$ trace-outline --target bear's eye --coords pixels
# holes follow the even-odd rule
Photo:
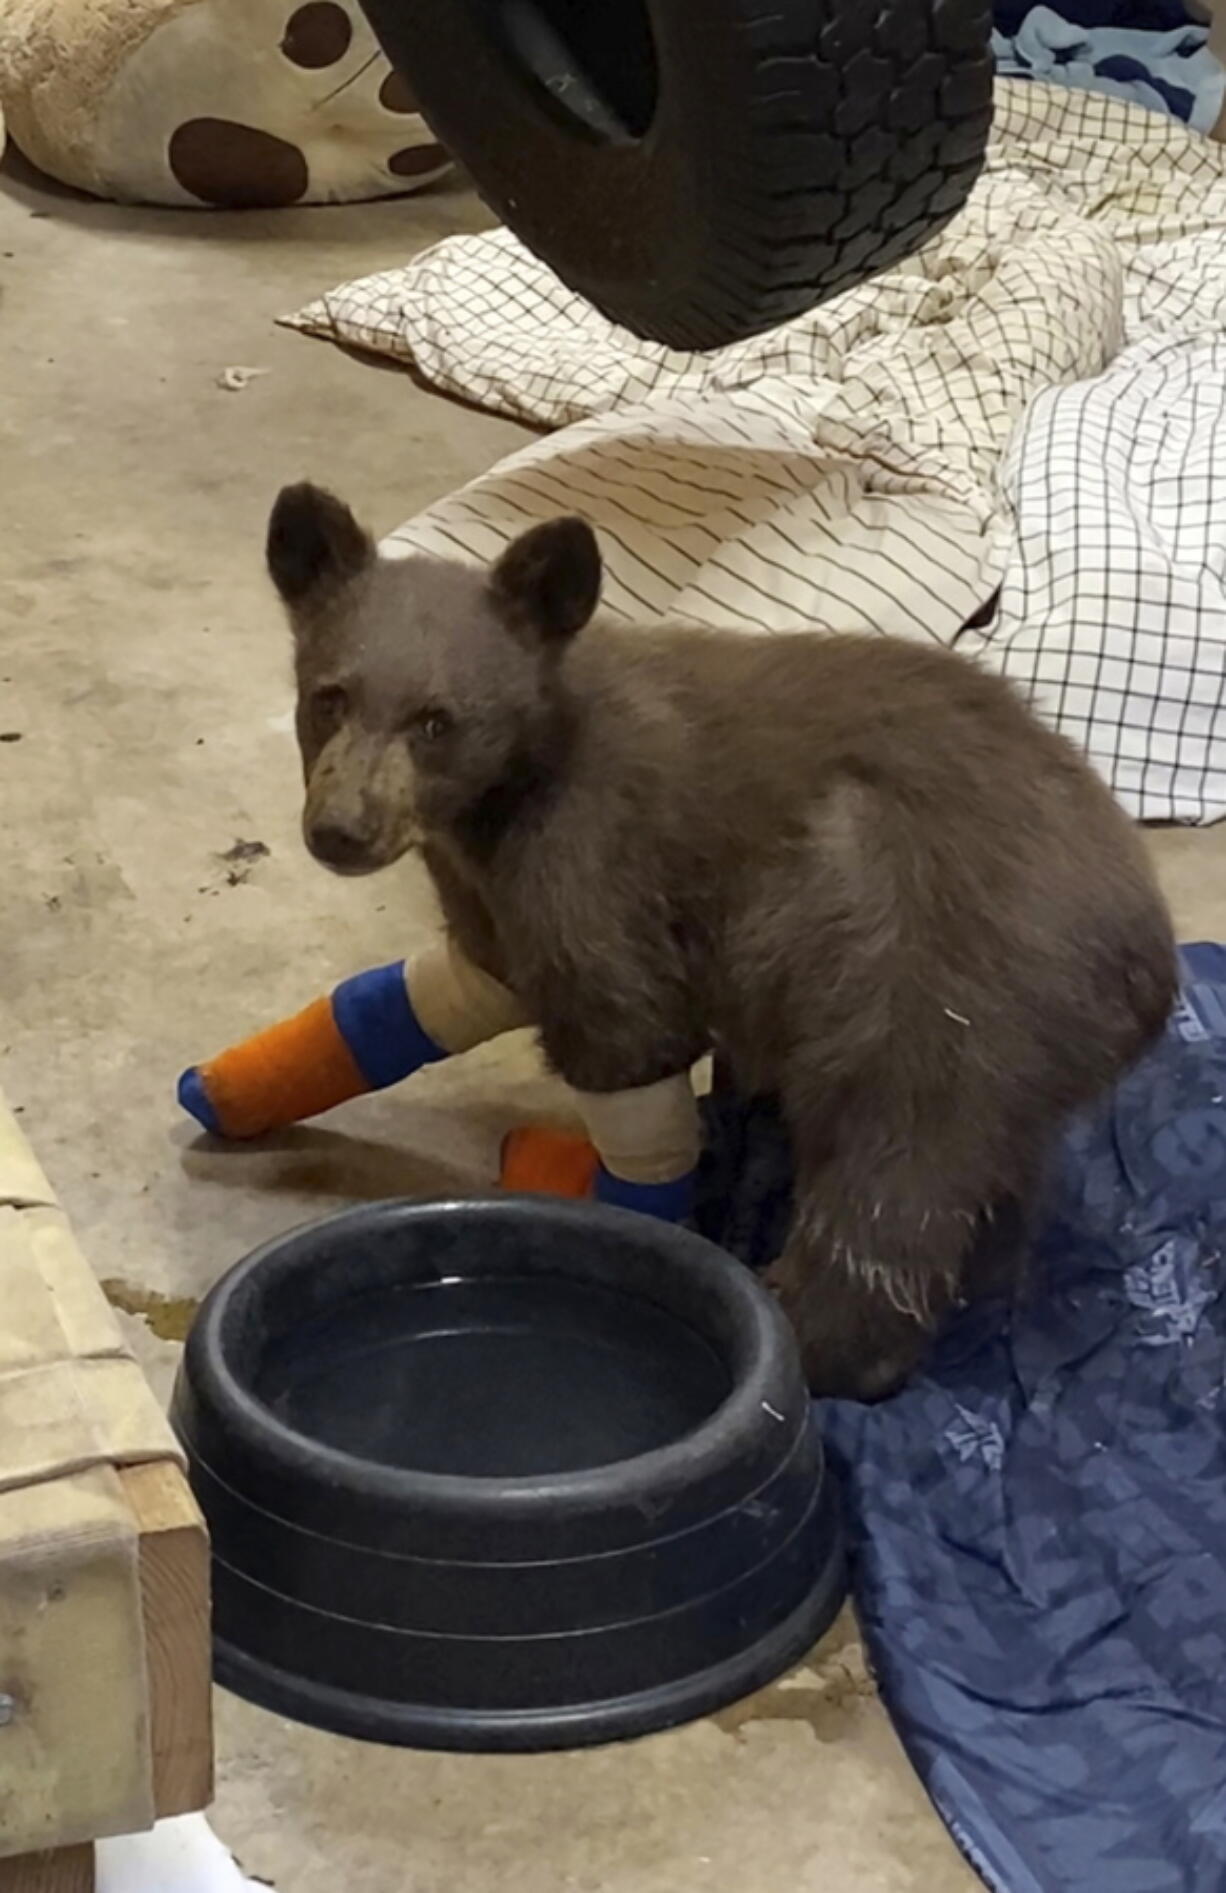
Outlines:
[[[453,728],[454,720],[448,711],[438,706],[431,706],[420,713],[415,720],[415,730],[429,742],[435,742],[446,736]]]
[[[346,690],[338,685],[320,687],[311,695],[310,708],[315,718],[321,723],[332,726],[338,725],[347,713],[349,705]]]

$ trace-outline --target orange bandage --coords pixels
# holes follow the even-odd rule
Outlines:
[[[500,1183],[504,1189],[521,1193],[546,1194],[575,1199],[586,1199],[592,1195],[599,1165],[599,1156],[594,1146],[581,1136],[539,1126],[525,1126],[512,1131],[503,1141]]]
[[[264,1030],[194,1069],[215,1124],[207,1126],[226,1138],[244,1140],[318,1114],[371,1089],[336,1025],[330,997],[322,997],[294,1016]],[[181,1101],[192,1110],[180,1087]]]

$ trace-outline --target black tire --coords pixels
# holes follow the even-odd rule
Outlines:
[[[961,207],[981,165],[991,118],[990,6],[982,0],[362,0],[391,62],[407,78],[438,135],[466,166],[492,209],[572,288],[641,336],[684,348],[707,349],[774,326],[903,259],[940,230]]]

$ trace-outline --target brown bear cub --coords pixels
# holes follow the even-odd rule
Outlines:
[[[1110,1086],[1162,1030],[1178,984],[1170,921],[1136,832],[1088,765],[1004,684],[946,649],[884,638],[801,634],[757,637],[676,626],[636,630],[593,620],[602,574],[595,536],[577,519],[532,528],[487,571],[425,558],[384,559],[344,505],[319,489],[300,485],[281,492],[270,523],[267,559],[294,626],[307,845],[332,870],[368,874],[419,848],[458,946],[523,1000],[551,1066],[580,1092],[616,1092],[677,1075],[717,1047],[744,1094],[776,1094],[791,1132],[796,1174],[794,1227],[771,1277],[797,1330],[814,1390],[876,1398],[912,1370],[941,1315],[974,1287],[981,1239],[1003,1210],[1016,1223],[1062,1119]]]

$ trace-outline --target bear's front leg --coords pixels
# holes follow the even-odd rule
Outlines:
[[[688,1022],[676,1024],[666,1003],[644,981],[633,986],[639,1003],[622,1002],[618,995],[588,982],[558,979],[539,988],[537,1006],[542,1047],[549,1064],[570,1087],[600,1159],[594,1193],[598,1201],[677,1222],[691,1211],[701,1142],[701,1123],[689,1073],[704,1049]]]
[[[692,1210],[700,1146],[700,1119],[688,1070],[651,1084],[608,1093],[575,1092],[576,1101],[600,1160],[594,1188],[595,1200],[669,1221],[682,1221]]]

